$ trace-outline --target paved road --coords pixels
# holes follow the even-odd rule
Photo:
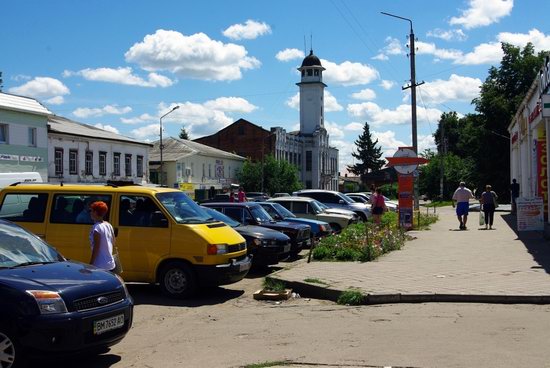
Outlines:
[[[406,243],[403,249],[383,256],[376,261],[364,263],[336,262],[303,262],[290,269],[283,270],[270,277],[285,281],[302,294],[334,300],[344,290],[357,289],[367,296],[369,303],[449,301],[461,302],[534,303],[550,303],[550,247],[540,234],[526,233],[517,234],[513,231],[515,216],[499,212],[495,214],[495,230],[483,230],[478,225],[478,212],[471,213],[467,231],[458,231],[458,222],[451,207],[439,209],[439,221],[428,231],[415,231],[409,232],[415,239]],[[318,279],[327,285],[306,282],[305,279]]]

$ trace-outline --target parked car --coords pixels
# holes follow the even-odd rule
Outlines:
[[[203,205],[207,207],[213,208],[223,213],[227,216],[245,225],[254,225],[266,227],[275,230],[279,231],[290,237],[291,241],[291,255],[295,256],[305,247],[310,244],[310,233],[311,231],[309,226],[285,221],[275,221],[257,202],[244,202],[240,203],[208,203]]]
[[[206,199],[201,201],[200,203],[219,202],[230,202],[230,197],[229,193],[219,193],[221,194],[217,194],[212,198]]]
[[[7,367],[24,365],[27,359],[48,356],[58,356],[100,350],[120,342],[132,326],[133,310],[133,301],[121,279],[110,272],[99,269],[93,266],[67,260],[59,253],[39,238],[17,225],[0,219],[0,367]]]
[[[270,198],[270,196],[265,193],[261,192],[246,192],[245,194],[248,201],[259,202],[265,201],[266,200]]]
[[[329,207],[337,208],[341,208],[355,212],[362,221],[366,221],[370,215],[370,208],[362,203],[357,203],[342,193],[335,191],[316,189],[305,189],[307,190],[302,190],[292,193],[296,196],[307,197],[315,199]]]
[[[306,218],[319,220],[328,223],[333,231],[338,234],[350,224],[357,222],[357,217],[354,213],[342,214],[326,212],[321,203],[311,198],[291,196],[289,197],[271,198],[268,202],[278,203],[298,217],[301,218]]]
[[[287,259],[290,255],[291,242],[289,237],[281,232],[264,227],[251,225],[244,225],[237,221],[212,208],[207,207],[203,207],[207,214],[213,218],[230,226],[246,239],[247,245],[247,253],[252,256],[252,260],[253,266],[265,266],[277,264],[281,260]]]
[[[370,206],[370,199],[371,193],[361,192],[357,192],[359,193],[346,193],[346,195],[350,198],[355,201],[359,201],[361,203],[368,204],[366,205]],[[385,204],[389,211],[397,212],[398,208],[398,206],[396,202],[390,200],[389,198],[384,196]]]
[[[316,239],[318,239],[332,234],[332,230],[330,226],[327,222],[311,219],[300,218],[295,215],[287,209],[278,203],[272,202],[260,202],[259,204],[269,213],[271,217],[278,221],[286,221],[290,222],[301,223],[310,226],[311,230],[311,236]]]
[[[125,281],[159,284],[162,292],[169,296],[181,298],[191,296],[199,286],[223,285],[236,282],[244,278],[251,266],[251,261],[247,254],[245,239],[229,226],[214,220],[182,191],[168,188],[136,186],[51,184],[19,184],[4,188],[0,193],[0,217],[17,223],[44,239],[69,259],[88,262],[91,254],[88,239],[92,221],[89,215],[89,203],[102,199],[110,207],[106,218],[113,226],[117,235],[117,246],[124,273]],[[16,211],[9,205],[15,197],[25,205]]]
[[[325,212],[331,214],[339,214],[349,216],[353,217],[352,218],[353,222],[358,222],[359,220],[359,216],[354,212],[350,210],[344,209],[342,208],[330,207],[318,201],[316,201],[316,202],[321,209]]]
[[[280,193],[275,193],[273,196],[273,198],[284,197],[288,197],[292,196],[288,193],[284,193],[282,192]]]

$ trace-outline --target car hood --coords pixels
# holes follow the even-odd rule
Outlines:
[[[340,208],[339,208],[330,207],[324,210],[325,213],[333,214],[337,214],[344,215],[352,217],[356,214],[352,211]]]
[[[311,219],[300,218],[296,217],[297,218],[285,218],[285,221],[290,222],[299,223],[307,225],[314,226],[327,225],[327,223],[328,222]]]
[[[264,227],[252,225],[242,225],[233,229],[235,230],[244,237],[251,237],[259,239],[268,239],[280,241],[288,241],[289,237],[279,231],[274,230]]]
[[[65,300],[73,300],[88,296],[111,292],[122,287],[121,283],[116,276],[107,271],[102,270],[90,265],[71,261],[65,261],[48,264],[24,266],[17,268],[0,270],[0,283],[18,290],[46,290],[60,292]]]
[[[331,222],[335,220],[336,219],[341,219],[347,221],[348,221],[353,218],[352,214],[346,214],[334,213],[324,212],[316,215],[316,217],[326,220],[326,222]]]
[[[280,231],[287,230],[306,230],[310,228],[308,225],[305,225],[297,223],[293,223],[285,221],[276,221],[272,222],[267,222],[261,223],[261,226],[270,227],[268,228],[275,229]]]

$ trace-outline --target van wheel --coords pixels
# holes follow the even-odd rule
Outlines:
[[[341,231],[341,226],[339,224],[335,223],[331,223],[330,225],[332,229],[335,233],[340,233]]]
[[[5,368],[10,368],[21,367],[25,365],[23,358],[24,354],[21,349],[12,338],[5,333],[0,330],[0,367]]]
[[[170,262],[163,266],[159,275],[159,281],[162,292],[167,296],[180,299],[189,297],[194,294],[196,287],[196,278],[194,273],[190,266],[183,262],[175,261],[174,262]]]

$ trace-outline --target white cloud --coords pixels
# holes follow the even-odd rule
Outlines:
[[[456,64],[468,65],[491,64],[497,64],[501,61],[503,54],[500,42],[493,42],[491,43],[484,43],[479,45],[475,47],[473,51],[466,54],[461,57],[453,62]]]
[[[122,123],[126,124],[130,124],[130,125],[143,123],[148,122],[153,122],[157,120],[158,120],[161,115],[157,116],[154,116],[146,113],[144,114],[130,118],[122,118],[120,119]]]
[[[122,107],[115,105],[107,105],[101,108],[78,108],[73,111],[73,115],[74,115],[80,118],[97,117],[108,115],[120,115],[128,113],[132,111],[132,108],[128,106]]]
[[[403,46],[399,40],[395,38],[389,37],[387,37],[385,41],[386,41],[387,45],[383,48],[383,53],[387,55],[402,55],[406,54],[406,53]]]
[[[55,105],[60,105],[64,103],[65,101],[63,96],[55,96],[49,99],[46,99],[44,102],[48,104]]]
[[[439,79],[431,82],[427,82],[418,88],[420,88],[422,98],[425,103],[436,104],[448,101],[461,101],[470,102],[479,95],[482,82],[479,78],[474,78],[452,74],[447,81]],[[409,99],[409,93],[404,98]]]
[[[99,123],[95,124],[94,126],[97,128],[105,130],[116,134],[120,134],[118,129],[117,128],[110,125],[106,125]]]
[[[328,91],[324,91],[324,108],[325,112],[341,111],[343,108],[338,102],[336,98]],[[299,110],[300,106],[300,95],[301,94],[297,93],[291,97],[286,101],[286,105],[295,110]]]
[[[397,125],[410,124],[411,118],[411,106],[407,104],[403,104],[399,106],[394,110],[384,109],[372,102],[365,102],[358,104],[350,104],[347,108],[348,114],[354,117],[365,119],[368,121],[371,126],[392,125]],[[417,107],[417,119],[418,123],[430,121],[433,122],[438,120],[442,113],[439,109],[431,108]]]
[[[379,60],[384,61],[389,59],[389,57],[382,53],[380,53],[371,58],[375,60]]]
[[[132,130],[130,134],[134,137],[139,139],[143,139],[147,138],[153,140],[153,141],[159,139],[160,127],[160,123],[155,123],[157,124],[152,124],[145,126]]]
[[[514,4],[514,0],[470,0],[468,9],[462,11],[461,17],[452,17],[449,22],[450,25],[457,25],[462,26],[467,29],[470,29],[489,25],[497,22],[502,18],[509,15],[511,12]]]
[[[247,50],[242,46],[230,43],[226,44],[210,39],[205,33],[199,33],[187,36],[175,31],[158,30],[153,34],[145,36],[142,42],[134,44],[125,54],[126,61],[136,63],[142,68],[148,71],[168,71],[185,78],[218,81],[227,81],[242,79],[242,70],[258,68],[261,64],[256,58],[247,56]]]
[[[463,55],[462,51],[454,49],[443,49],[439,48],[433,43],[428,43],[420,41],[416,41],[415,45],[417,49],[417,54],[421,55],[422,54],[430,54],[436,56],[438,59],[455,60],[459,59]]]
[[[259,22],[252,20],[248,20],[243,24],[236,24],[229,27],[223,31],[223,35],[233,40],[254,39],[260,36],[267,34],[271,34],[271,29],[269,25],[264,22]]]
[[[280,51],[276,54],[276,58],[280,61],[284,62],[293,60],[298,59],[302,59],[305,57],[304,52],[298,49],[293,48],[291,49],[288,48],[281,51]]]
[[[427,36],[430,37],[438,38],[442,39],[446,41],[463,41],[467,39],[467,35],[460,29],[443,30],[438,28],[435,29],[427,32]]]
[[[538,30],[536,29],[531,29],[528,34],[515,33],[505,32],[500,33],[497,37],[499,41],[512,44],[518,46],[523,47],[529,42],[531,42],[537,51],[548,50],[550,49],[550,35],[546,35]]]
[[[174,81],[166,77],[156,73],[149,73],[147,80],[133,74],[132,68],[128,67],[120,67],[115,69],[111,68],[103,68],[91,69],[89,68],[74,72],[67,70],[63,72],[63,77],[68,77],[76,75],[82,76],[85,80],[106,82],[127,85],[132,85],[144,87],[168,87],[174,84]]]
[[[352,131],[362,131],[364,127],[364,123],[353,122],[348,124],[344,127],[345,130]]]
[[[324,121],[324,126],[331,138],[336,138],[336,139],[340,138],[344,138],[344,130],[341,126],[336,123],[328,122],[330,121]]]
[[[324,81],[330,84],[333,84],[346,86],[361,85],[370,83],[379,78],[379,73],[375,68],[369,65],[354,62],[346,61],[340,64],[337,64],[323,59],[321,62],[326,69],[324,73]]]
[[[8,90],[11,93],[34,98],[40,100],[48,100],[50,103],[57,104],[63,103],[63,96],[70,94],[70,89],[60,81],[56,79],[48,77],[35,77],[35,78],[17,87],[13,87]]]
[[[383,158],[387,157],[391,157],[396,152],[399,147],[410,146],[402,141],[397,139],[395,136],[395,132],[390,130],[385,131],[381,132],[376,131],[372,131],[373,139],[378,139],[378,144],[381,148],[383,152],[382,156]]]
[[[436,146],[435,141],[433,135],[417,135],[418,152],[421,153],[427,149],[435,150]]]
[[[386,90],[388,90],[394,87],[395,83],[394,81],[386,80],[382,80],[379,85],[381,87]]]
[[[238,97],[221,97],[214,100],[207,101],[204,105],[206,107],[213,110],[219,110],[228,112],[232,112],[249,113],[257,109],[257,107],[246,100],[242,98]]]
[[[376,92],[371,89],[367,88],[352,94],[351,97],[355,99],[368,101],[369,100],[374,100],[376,97]]]

